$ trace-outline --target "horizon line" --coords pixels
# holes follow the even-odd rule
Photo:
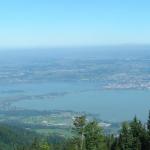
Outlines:
[[[54,46],[20,46],[16,47],[18,46],[14,47],[0,47],[0,51],[7,50],[29,50],[40,49],[38,50],[42,49],[44,50],[53,49],[72,49],[87,48],[98,48],[105,47],[105,48],[109,47],[107,48],[112,47],[138,47],[136,46],[141,47],[150,47],[150,44],[149,43],[141,44],[136,44],[138,43],[134,44],[135,43],[131,44],[111,44],[95,45],[70,45]]]

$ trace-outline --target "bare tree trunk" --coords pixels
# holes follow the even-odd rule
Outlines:
[[[83,150],[84,138],[84,136],[82,132],[81,139],[81,150]]]

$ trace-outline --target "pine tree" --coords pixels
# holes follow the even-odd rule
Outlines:
[[[141,150],[141,140],[140,139],[142,131],[143,131],[142,124],[137,118],[136,115],[133,120],[130,124],[131,129],[131,133],[133,137],[133,150]]]
[[[122,128],[120,132],[119,141],[119,146],[121,150],[133,150],[133,135],[131,134],[130,127],[128,123],[124,122],[122,126]]]
[[[84,133],[85,139],[85,144],[86,150],[104,150],[106,149],[106,145],[104,141],[104,138],[101,127],[100,127],[96,121],[91,121],[93,122],[90,122],[86,125]]]
[[[149,135],[150,135],[150,111],[149,109],[149,114],[147,123],[147,127]]]
[[[76,117],[73,124],[74,124],[74,128],[75,126],[74,130],[77,135],[77,136],[79,139],[79,144],[80,150],[84,150],[85,149],[84,146],[84,130],[86,123],[86,117],[84,116],[78,116],[80,117]]]

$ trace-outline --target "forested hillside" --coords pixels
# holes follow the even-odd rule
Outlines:
[[[6,125],[7,124],[0,124],[0,150],[12,150],[17,149],[17,147],[23,146],[21,147],[26,147],[26,145],[30,145],[34,139],[38,137],[38,135],[30,131],[28,131],[24,129],[18,127]]]
[[[28,130],[29,129],[23,129],[16,127],[3,124],[0,125],[0,150],[150,150],[150,114],[149,112],[149,117],[147,122],[148,123],[144,124],[139,120],[135,117],[134,118],[131,122],[124,122],[121,127],[120,132],[118,135],[105,135],[102,128],[100,126],[97,121],[88,121],[85,116],[80,116],[75,118],[73,124],[74,125],[71,132],[72,132],[72,138],[67,138],[57,135],[52,135],[46,136],[37,134]]]

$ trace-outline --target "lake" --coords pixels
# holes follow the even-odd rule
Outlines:
[[[71,110],[79,112],[85,112],[99,115],[102,120],[111,121],[118,121],[131,120],[136,114],[141,120],[146,121],[150,107],[150,52],[150,46],[140,47],[118,47],[108,47],[72,49],[34,50],[2,51],[0,54],[0,108],[12,109],[16,108],[46,110]]]
[[[79,112],[85,112],[94,114],[98,114],[102,120],[111,121],[115,122],[118,121],[131,120],[136,114],[141,120],[146,121],[150,107],[150,90],[100,90],[98,83],[86,83],[82,82],[78,83],[62,82],[50,82],[48,83],[41,83],[15,84],[1,85],[0,88],[1,96],[1,100],[4,100],[10,97],[14,97],[12,104],[14,106],[23,108],[27,109],[48,110],[71,110]],[[14,99],[19,96],[26,96],[19,100]],[[64,93],[66,94],[59,94]]]

